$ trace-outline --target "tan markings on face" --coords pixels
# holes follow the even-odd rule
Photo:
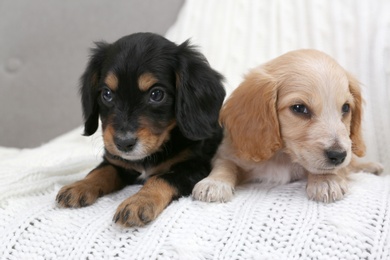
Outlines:
[[[140,90],[142,91],[146,91],[152,86],[159,81],[157,79],[152,73],[143,73],[138,79],[138,85]]]
[[[141,126],[136,135],[137,135],[138,141],[142,147],[142,151],[143,149],[147,154],[151,154],[159,150],[161,145],[169,139],[169,134],[171,130],[175,127],[176,123],[177,122],[173,120],[162,132],[156,132],[146,121],[141,119]]]
[[[116,145],[114,141],[115,134],[115,130],[110,123],[110,118],[108,118],[103,126],[103,137],[104,145],[106,150],[113,155],[116,155],[128,160],[139,160],[159,150],[162,144],[168,140],[170,136],[169,134],[171,130],[175,127],[177,121],[173,120],[163,129],[154,129],[152,125],[147,120],[140,118],[140,126],[138,130],[134,135],[137,137],[137,142],[132,151],[127,152],[123,152],[117,149]],[[132,168],[132,165],[123,165],[119,162],[114,164],[127,168]]]
[[[114,141],[115,131],[111,124],[108,124],[103,130],[103,139],[105,148],[111,153],[111,154],[120,156],[121,154],[121,152],[117,149],[115,144]]]
[[[109,72],[106,77],[104,81],[108,88],[109,88],[113,91],[116,91],[118,88],[118,79],[114,73],[113,72]]]

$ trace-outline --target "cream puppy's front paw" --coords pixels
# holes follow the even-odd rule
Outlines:
[[[233,196],[234,192],[234,187],[229,183],[219,180],[214,179],[209,176],[196,184],[192,192],[192,195],[195,199],[206,202],[227,202],[231,200]]]
[[[334,202],[338,200],[342,199],[348,190],[348,185],[346,180],[334,174],[309,174],[308,181],[306,189],[308,197],[313,200],[322,202],[327,203]]]
[[[380,175],[383,171],[384,168],[382,164],[374,162],[370,162],[366,163],[360,163],[355,165],[353,169],[353,170],[357,172],[361,171],[374,174],[376,175]]]

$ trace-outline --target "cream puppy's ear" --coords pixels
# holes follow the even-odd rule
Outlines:
[[[254,69],[248,74],[240,85],[232,94],[226,102],[223,107],[220,114],[220,121],[223,126],[234,149],[237,157],[245,160],[249,160],[257,162],[269,159],[282,145],[276,108],[277,96],[277,86],[273,77],[265,72],[263,68],[259,67]]]
[[[350,133],[350,137],[352,141],[352,152],[359,157],[363,157],[365,154],[366,148],[365,144],[363,140],[361,125],[362,121],[363,109],[363,99],[361,94],[361,90],[357,79],[347,72],[347,75],[349,83],[349,89],[352,95],[354,100],[354,104],[352,108],[352,115]]]

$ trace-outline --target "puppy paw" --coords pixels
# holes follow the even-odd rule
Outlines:
[[[79,181],[70,185],[64,186],[58,193],[56,199],[57,203],[61,206],[66,207],[75,207],[73,208],[84,207],[93,204],[97,199],[103,195],[103,191],[97,187],[89,184],[84,181]]]
[[[145,195],[136,194],[122,202],[119,206],[113,218],[114,222],[123,226],[128,227],[139,226],[143,226],[154,220],[161,213],[164,208],[159,205],[159,201],[152,197],[145,196]]]
[[[356,171],[361,171],[374,174],[376,175],[380,175],[382,173],[384,168],[382,164],[374,162],[371,162],[367,163],[361,164],[356,167]]]
[[[308,197],[313,200],[326,203],[330,203],[342,199],[348,190],[348,185],[346,180],[336,175],[325,174],[323,175],[313,175],[309,176],[307,185],[306,189]]]
[[[227,202],[231,200],[233,196],[234,192],[234,187],[230,184],[223,181],[212,179],[214,178],[206,178],[196,184],[193,190],[192,195],[195,199],[206,202]]]

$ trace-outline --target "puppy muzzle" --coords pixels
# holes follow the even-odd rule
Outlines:
[[[329,164],[336,166],[342,164],[347,156],[347,152],[346,151],[330,150],[326,150],[325,153],[325,155],[327,159]]]
[[[121,134],[123,133],[117,133],[113,138],[115,145],[119,151],[126,153],[132,152],[134,149],[138,141],[137,137],[133,134],[131,133],[127,133]]]

